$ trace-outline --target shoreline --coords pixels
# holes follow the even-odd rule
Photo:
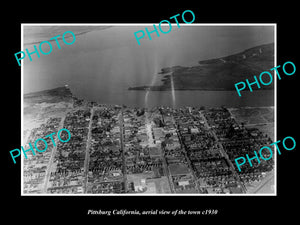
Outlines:
[[[234,91],[235,93],[236,89],[226,89],[214,88],[216,89],[210,88],[206,89],[204,88],[195,89],[183,88],[175,88],[174,91],[233,91]],[[131,91],[164,91],[173,91],[172,89],[164,89],[162,90],[158,89],[154,89],[143,87],[130,87],[126,90]],[[275,91],[274,88],[266,88],[264,89],[259,89],[252,91]],[[243,91],[252,92],[249,90],[245,90]]]

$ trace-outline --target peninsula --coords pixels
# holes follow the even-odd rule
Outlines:
[[[209,90],[213,91],[220,90],[235,90],[234,85],[235,83],[261,73],[261,72],[274,67],[274,43],[270,43],[247,49],[242,52],[224,57],[198,61],[199,65],[190,67],[177,66],[162,68],[159,74],[163,75],[162,81],[162,85],[156,86],[149,86],[145,85],[136,87],[129,87],[128,90],[139,90],[162,91],[168,91],[172,89],[171,84],[171,76],[173,79],[174,90]],[[273,83],[272,85],[263,87],[262,90],[273,89]]]

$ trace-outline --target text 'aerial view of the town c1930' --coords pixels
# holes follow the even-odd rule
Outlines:
[[[54,135],[55,146],[50,138],[45,139],[48,145],[46,152],[27,153],[27,160],[23,156],[21,161],[22,175],[21,195],[177,195],[276,195],[276,158],[259,162],[252,160],[253,167],[246,163],[238,170],[234,160],[246,154],[253,158],[255,151],[275,141],[275,107],[276,83],[259,88],[253,87],[253,91],[244,90],[238,95],[233,84],[248,79],[252,81],[254,76],[275,66],[276,42],[276,25],[272,24],[183,24],[179,28],[174,25],[171,33],[159,35],[151,33],[152,39],[147,38],[141,39],[138,45],[133,33],[146,28],[153,29],[153,25],[147,24],[93,24],[22,24],[22,48],[33,53],[35,45],[48,40],[52,45],[52,52],[48,55],[31,55],[32,60],[25,58],[22,63],[22,81],[23,85],[22,102],[22,147],[29,150],[29,143],[65,128],[70,131],[71,137],[68,142],[62,142]],[[76,36],[76,41],[71,45],[64,45],[61,36],[55,40],[50,38],[64,33],[71,30]],[[38,149],[44,149],[43,142],[39,142]],[[45,53],[48,46],[43,45]],[[57,42],[62,43],[58,48]]]

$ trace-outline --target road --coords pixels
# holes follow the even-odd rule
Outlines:
[[[220,148],[221,153],[222,155],[226,160],[230,166],[230,168],[232,172],[236,179],[239,186],[242,187],[244,193],[248,192],[245,186],[241,180],[239,176],[235,170],[235,169],[232,163],[224,149],[222,144],[220,142],[217,136],[213,130],[210,127],[204,115],[200,111],[200,115],[205,124],[205,125],[210,131],[213,135]]]
[[[257,187],[256,187],[250,192],[249,193],[259,194],[262,193],[274,193],[274,190],[272,190],[272,185],[274,189],[274,170],[272,170],[262,179]]]
[[[122,174],[123,172],[123,178],[125,193],[129,192],[128,191],[127,178],[126,159],[125,156],[124,139],[124,125],[123,112],[123,108],[122,108],[118,118],[120,129],[120,145],[122,155],[123,165],[123,169]]]
[[[182,142],[180,131],[177,129],[176,128],[177,132],[176,130],[181,146],[183,146],[180,148],[184,149],[184,154],[190,169],[195,182],[196,189],[198,192],[199,193],[200,193],[200,189],[197,181],[197,177],[194,170],[192,166],[192,164],[187,154],[186,148],[187,149],[186,145]]]
[[[253,123],[249,124],[251,123],[245,124],[244,123],[245,128],[247,126],[253,126],[268,125],[274,125],[274,122],[265,122],[261,123]]]
[[[47,193],[47,188],[50,177],[51,171],[53,164],[54,158],[56,154],[57,150],[57,143],[55,147],[53,145],[53,148],[51,154],[46,171],[45,180],[44,184],[43,193]],[[61,129],[63,128],[64,122],[65,119],[68,112],[72,110],[71,109],[67,109],[65,113],[63,117],[62,117],[58,127],[57,132]],[[56,143],[60,142],[58,141],[58,137],[56,134],[54,137],[54,142]]]
[[[86,148],[85,154],[84,167],[84,176],[83,189],[85,194],[87,191],[88,176],[89,166],[89,159],[90,161],[89,151],[91,143],[91,139],[92,139],[91,135],[92,125],[93,120],[92,119],[94,115],[94,108],[91,108],[91,112],[89,124],[88,128],[88,132]]]
[[[177,129],[177,125],[176,120],[175,122],[173,115],[172,118],[172,122],[176,129],[177,136],[178,136],[181,147],[181,148],[183,151],[185,158],[187,161],[189,167],[191,171],[191,173],[193,177],[195,182],[196,190],[197,190],[199,194],[200,193],[200,189],[197,181],[197,177],[194,170],[192,166],[192,164],[189,158],[186,150],[187,148],[185,144],[183,142],[181,138],[181,134],[178,128]]]
[[[171,191],[171,193],[176,193],[174,183],[173,183],[170,171],[167,165],[167,162],[165,156],[164,147],[161,146],[162,150],[161,148],[161,156],[162,162],[164,173],[168,179],[169,186]],[[163,122],[164,120],[163,115],[161,114],[160,115]],[[148,114],[146,114],[146,121],[148,121]]]
[[[171,191],[171,193],[176,193],[174,183],[173,183],[171,175],[169,169],[167,165],[166,158],[164,156],[164,149],[162,148],[161,156],[162,160],[163,167],[164,173],[168,179],[169,186]]]

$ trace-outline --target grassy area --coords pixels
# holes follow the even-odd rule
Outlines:
[[[231,108],[229,109],[232,115],[236,120],[236,121],[240,123],[244,123],[246,125],[255,124],[274,123],[274,107],[245,107],[241,108]]]
[[[274,124],[275,120],[274,113],[274,107],[246,107],[242,108],[229,108],[229,110],[231,114],[239,124],[243,123],[246,127],[251,128],[256,128],[260,130],[262,132],[266,134],[274,141]]]
[[[163,68],[159,74],[165,75],[162,79],[163,84],[160,86],[143,86],[130,88],[130,90],[143,90],[148,88],[151,90],[155,90],[159,91],[170,90],[171,86],[171,77],[173,78],[173,82],[175,90],[235,90],[234,84],[247,79],[253,79],[253,75],[258,75],[262,72],[274,67],[274,43],[258,46],[233,55],[215,59],[204,60],[199,62],[200,66],[186,67],[178,66]],[[261,87],[261,89],[273,89],[274,86],[272,82],[270,85]],[[170,75],[165,73],[172,73]]]

